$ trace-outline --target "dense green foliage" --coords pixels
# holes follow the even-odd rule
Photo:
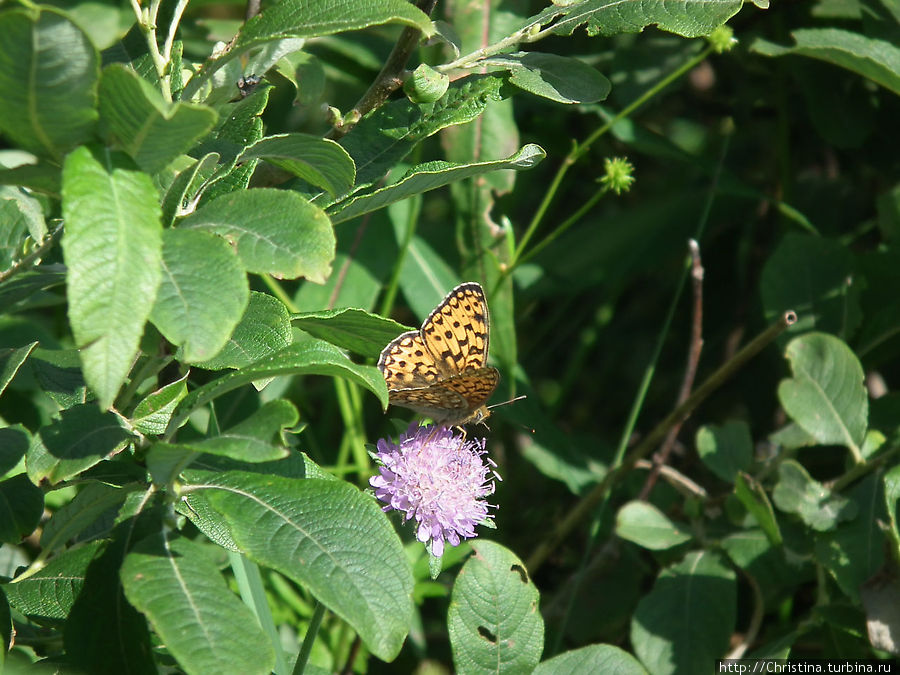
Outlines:
[[[264,2],[259,13],[236,2],[21,2],[0,5],[0,654],[0,670],[105,673],[409,672],[429,666],[463,672],[708,672],[724,657],[881,658],[898,655],[900,448],[900,258],[900,159],[893,139],[900,114],[900,12],[891,0],[834,0],[742,6],[740,0],[437,3],[378,0]],[[499,474],[492,527],[434,559],[395,513],[385,514],[367,486],[377,468],[367,448],[404,427],[411,416],[388,405],[388,388],[375,362],[386,343],[421,320],[460,281],[480,281],[491,309],[491,362],[503,375],[493,404],[526,394],[467,433],[484,437]]]

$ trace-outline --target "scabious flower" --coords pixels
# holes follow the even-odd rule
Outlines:
[[[486,456],[485,439],[467,440],[464,435],[447,428],[412,424],[396,443],[388,439],[380,439],[376,445],[380,473],[369,480],[377,498],[385,503],[384,511],[399,510],[404,512],[404,522],[414,518],[417,524],[416,539],[426,544],[434,557],[442,557],[445,541],[456,547],[462,538],[476,537],[475,526],[493,517],[487,513],[490,505],[483,499],[494,492],[496,475],[493,463]]]

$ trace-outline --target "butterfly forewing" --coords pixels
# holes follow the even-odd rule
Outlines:
[[[438,368],[445,377],[461,373],[468,369],[480,368],[485,365],[489,347],[489,321],[487,305],[481,285],[470,281],[454,288],[424,322],[421,331],[426,346],[433,356]]]
[[[400,335],[385,347],[379,359],[378,366],[384,376],[389,389],[401,389],[413,387],[424,387],[436,381],[440,376],[434,361],[430,358],[421,335],[418,331],[410,331]]]

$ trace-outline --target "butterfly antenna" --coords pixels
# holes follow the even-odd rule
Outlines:
[[[521,395],[512,399],[488,406],[486,407],[489,409],[509,404],[526,398],[526,395]],[[517,424],[520,427],[529,431],[534,434],[534,429],[525,425]]]
[[[509,404],[526,398],[526,395],[521,395],[512,399],[495,404],[487,406],[488,409],[492,409],[501,406]]]

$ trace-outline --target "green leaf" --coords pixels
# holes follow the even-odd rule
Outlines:
[[[307,134],[293,133],[266,137],[258,141],[244,150],[239,157],[239,163],[254,158],[263,159],[301,178],[311,184],[325,190],[333,197],[346,193],[353,187],[356,173],[355,165],[347,152],[335,141]]]
[[[821,444],[834,444],[848,447],[857,461],[861,460],[859,445],[863,442],[867,426],[868,404],[862,367],[858,359],[846,344],[834,336],[821,333],[811,333],[796,338],[789,343],[786,350],[786,357],[791,363],[794,379],[780,381],[778,389],[779,399],[787,414],[801,427]]]
[[[0,587],[0,668],[3,668],[9,651],[12,647],[13,633],[14,629],[9,605],[5,594],[1,585]]]
[[[742,421],[729,421],[722,425],[711,425],[700,427],[695,438],[699,456],[706,466],[721,479],[729,483],[734,483],[738,472],[748,470],[752,464],[753,454],[752,441],[748,425]]]
[[[223,349],[216,356],[209,360],[195,365],[204,369],[217,370],[228,368],[241,368],[283,349],[293,341],[289,312],[282,302],[268,294],[251,291],[248,305],[240,321]]]
[[[251,45],[274,38],[296,37],[301,38],[317,37],[366,28],[389,23],[400,23],[420,30],[426,38],[434,34],[430,19],[421,11],[404,0],[349,0],[339,6],[326,3],[312,3],[299,0],[284,0],[252,19],[245,25],[236,44],[238,48]]]
[[[7,312],[11,313],[16,310],[14,305],[24,301],[40,291],[46,290],[65,283],[65,267],[61,265],[42,265],[34,269],[20,273],[0,284],[0,306],[5,307]]]
[[[323,211],[293,191],[257,188],[227,194],[208,203],[183,220],[179,227],[209,230],[223,236],[234,245],[247,271],[259,274],[269,273],[279,277],[294,279],[302,276],[321,284],[330,273],[335,251],[335,239],[332,225]]]
[[[620,33],[635,33],[652,24],[656,24],[660,29],[688,37],[706,36],[737,13],[742,5],[741,0],[720,0],[716,2],[707,2],[703,0],[687,0],[675,3],[658,0],[645,1],[587,0],[562,7],[555,5],[534,18],[544,24],[553,16],[561,16],[552,25],[553,33],[569,35],[578,27],[585,23],[588,35],[614,35]]]
[[[18,186],[30,189],[38,193],[43,193],[58,198],[60,194],[60,172],[59,167],[48,161],[38,161],[37,164],[29,164],[21,165],[11,169],[0,169],[0,184]]]
[[[23,225],[28,235],[35,242],[42,242],[48,234],[48,229],[42,204],[30,191],[18,186],[0,186],[0,203],[4,206],[11,204],[16,206],[16,213],[12,214],[15,225]]]
[[[840,242],[808,234],[788,233],[767,260],[762,272],[760,289],[767,320],[771,322],[789,309],[797,312],[799,320],[789,331],[795,333],[804,332],[815,328],[822,331],[848,336],[854,332],[860,323],[861,315],[858,284],[848,284],[854,275],[854,264],[851,251]]]
[[[41,242],[47,234],[46,225],[39,203],[19,187],[0,186],[0,221],[4,225],[0,233],[0,271],[5,271],[21,260],[35,242]]]
[[[617,535],[644,548],[652,550],[665,550],[684,543],[691,540],[692,536],[685,530],[684,526],[674,523],[654,505],[641,501],[633,500],[621,507],[617,513],[615,526]]]
[[[103,69],[99,93],[100,129],[109,140],[116,143],[131,156],[140,167],[149,173],[157,173],[180,155],[188,151],[214,127],[217,117],[215,111],[205,106],[183,102],[167,103],[157,89],[131,69],[121,64],[112,64]]]
[[[209,539],[226,550],[240,553],[241,549],[235,542],[224,520],[220,515],[210,504],[205,492],[190,492],[185,497],[184,502],[177,507],[180,513],[185,516]],[[191,488],[197,486],[193,482]]]
[[[163,276],[150,317],[151,321],[169,341],[181,348],[182,362],[193,363],[208,360],[223,349],[247,307],[249,296],[248,280],[240,262],[233,249],[226,240],[209,232],[179,229],[165,230],[163,237]]]
[[[187,373],[183,377],[149,394],[139,402],[131,416],[130,420],[133,427],[138,431],[146,435],[159,435],[163,433],[178,404],[187,394]]]
[[[6,427],[0,428],[0,476],[2,476],[14,468],[25,454],[30,444],[31,436],[27,429],[20,425]]]
[[[41,534],[40,545],[47,553],[56,551],[91,525],[104,513],[121,505],[128,495],[128,490],[100,482],[90,482],[69,502],[57,510],[45,525]]]
[[[537,52],[516,52],[486,59],[486,64],[508,69],[511,73],[510,82],[525,91],[561,103],[594,103],[605,99],[610,92],[611,84],[607,78],[594,68],[575,58]]]
[[[26,457],[26,464],[29,476],[36,484],[45,479],[54,484],[72,477],[112,455],[124,447],[129,437],[114,414],[100,411],[94,404],[83,404],[61,411],[61,419],[41,428],[34,436]]]
[[[2,586],[12,606],[33,620],[41,622],[51,619],[62,621],[68,618],[69,613],[84,584],[85,575],[89,564],[105,548],[106,542],[97,540],[76,547],[56,555],[36,573],[19,582],[6,584]]]
[[[204,440],[179,444],[177,447],[199,453],[206,453],[223,456],[246,462],[256,463],[277,460],[286,457],[289,453],[285,447],[281,436],[283,429],[295,425],[299,418],[296,408],[289,402],[283,399],[277,399],[266,403],[246,419],[218,435]]]
[[[614,673],[618,675],[646,675],[647,671],[643,667],[631,654],[615,646],[606,644],[594,644],[580,648],[567,651],[539,664],[533,671],[533,675],[570,675],[576,673]]]
[[[850,31],[834,28],[800,29],[791,33],[796,45],[790,47],[784,47],[759,38],[751,45],[751,50],[764,55],[774,57],[788,55],[800,55],[832,63],[871,80],[900,96],[900,50],[896,43],[869,37]]]
[[[39,342],[34,342],[17,349],[0,349],[0,396],[3,392],[15,376],[19,369],[37,345]]]
[[[739,472],[736,476],[734,494],[752,516],[773,546],[781,546],[783,539],[773,508],[762,486],[749,474]]]
[[[798,514],[806,524],[821,533],[835,528],[838,522],[854,518],[857,512],[856,505],[845,497],[833,493],[820,483],[812,479],[802,465],[793,460],[786,460],[779,465],[779,479],[773,491],[773,500],[782,511]]]
[[[0,130],[18,145],[39,155],[60,159],[67,150],[87,140],[92,132],[97,116],[95,108],[99,63],[98,54],[85,33],[59,10],[45,7],[26,10],[8,10],[0,14],[0,89],[4,92],[0,115]]]
[[[505,82],[504,78],[491,75],[479,75],[466,77],[451,84],[447,94],[436,102],[430,103],[414,104],[405,99],[390,102],[369,114],[347,135],[340,140],[340,144],[347,150],[357,166],[357,185],[365,185],[378,180],[408,154],[419,142],[447,127],[464,124],[478,118],[484,111],[490,101],[502,100],[501,89]]]
[[[365,357],[377,358],[388,342],[409,329],[394,321],[359,309],[349,308],[291,315],[291,320],[296,326],[313,336],[327,341],[337,346]]]
[[[27,475],[19,474],[0,482],[0,543],[17,544],[24,538],[32,533],[38,525],[43,512],[44,505],[43,492],[30,481]]]
[[[458,672],[472,673],[483,672],[530,672],[539,662],[544,640],[544,623],[538,607],[539,593],[529,577],[523,562],[510,551],[499,544],[484,540],[474,540],[470,543],[476,554],[467,559],[454,584],[448,614],[448,627],[455,667]]]
[[[736,530],[717,541],[736,567],[741,569],[746,577],[755,579],[758,586],[759,598],[767,609],[779,606],[785,597],[785,592],[807,583],[810,578],[814,568],[810,561],[811,557],[807,551],[798,552],[789,537],[784,545],[774,546],[760,528]],[[795,529],[795,533],[805,536],[808,531]]]
[[[180,405],[175,416],[169,426],[169,433],[177,429],[192,411],[227,392],[251,382],[281,375],[292,375],[311,374],[342,377],[358,384],[375,394],[386,410],[388,402],[387,388],[382,374],[375,367],[358,365],[349,360],[339,349],[322,340],[310,340],[301,343],[293,344],[240,370],[229,373],[201,387],[190,394]]]
[[[297,424],[299,416],[293,404],[283,399],[277,399],[267,402],[243,421],[214,437],[208,439],[199,444],[206,453],[226,456],[243,461],[253,462],[268,461],[279,459],[288,455],[282,435],[283,430]]]
[[[272,86],[262,82],[251,95],[237,102],[226,104],[220,107],[220,124],[201,145],[192,152],[197,155],[205,153],[214,152],[220,155],[220,162],[208,184],[203,189],[200,201],[201,206],[218,197],[236,191],[246,189],[259,161],[252,159],[241,165],[237,165],[237,158],[244,149],[263,137],[264,131],[261,116],[267,105]]]
[[[154,483],[158,486],[170,486],[175,481],[185,468],[198,458],[200,453],[199,449],[189,444],[173,444],[161,442],[152,445],[148,451],[146,461],[148,470]]]
[[[177,216],[183,215],[183,209],[192,210],[191,202],[212,175],[219,160],[219,153],[209,152],[178,174],[167,189],[162,202],[162,221],[165,226],[171,226]]]
[[[82,373],[79,350],[74,349],[56,350],[37,348],[32,355],[30,362],[31,368],[43,391],[62,408],[68,408],[88,401],[90,397]]]
[[[63,213],[66,223],[62,244],[65,261],[68,267],[67,286],[70,320],[76,343],[80,347],[85,378],[98,397],[101,407],[109,408],[130,369],[160,281],[162,237],[158,196],[149,176],[132,169],[131,162],[123,155],[100,149],[93,151],[83,147],[72,152],[66,159],[63,172]]]
[[[390,23],[398,23],[417,28],[429,37],[435,33],[431,22],[425,13],[404,0],[349,0],[338,5],[300,0],[283,0],[245,23],[234,46],[206,67],[199,76],[195,76],[185,87],[183,97],[192,98],[212,74],[249,49],[273,41],[279,41],[288,38],[307,38],[327,35]]]
[[[188,673],[242,672],[269,675],[276,661],[270,644],[251,611],[228,588],[218,569],[199,545],[185,538],[168,541],[161,535],[154,535],[141,541],[125,557],[120,574],[124,592],[130,603],[147,616],[151,624],[179,665]]]
[[[542,147],[532,144],[528,144],[506,159],[464,164],[455,164],[447,162],[433,162],[415,167],[396,183],[363,195],[356,196],[338,205],[329,212],[335,225],[363,214],[383,208],[390,204],[430,190],[491,171],[513,169],[529,169],[539,163],[546,155]]]
[[[127,547],[148,534],[147,528],[152,526],[155,532],[161,525],[161,518],[151,511],[121,522],[112,533],[112,539],[105,551],[91,562],[84,578],[84,584],[65,623],[63,634],[66,655],[82,672],[101,673],[128,673],[132,675],[159,675],[153,658],[146,619],[132,607],[123,595],[119,581],[119,572]],[[141,500],[145,497],[135,492],[132,497]]]
[[[865,436],[863,444],[860,449],[863,459],[871,459],[884,445],[887,439],[880,431],[873,429],[869,429]]]
[[[817,444],[816,439],[805,431],[797,424],[792,422],[786,425],[777,431],[770,434],[768,440],[772,443],[786,450],[792,450],[800,448],[813,446]]]
[[[352,626],[372,653],[384,660],[391,660],[398,654],[412,621],[412,577],[406,556],[393,528],[373,499],[343,481],[314,479],[298,480],[236,472],[222,475],[217,488],[210,495],[211,503],[226,519],[234,539],[248,557],[287,576],[308,589],[310,593]]]
[[[898,501],[900,501],[900,466],[895,466],[884,474],[884,499],[890,528],[888,532],[890,536],[895,559],[900,559],[900,525],[898,525]]]
[[[831,532],[827,532],[815,537],[815,559],[828,570],[844,593],[855,603],[859,603],[859,588],[882,568],[884,561],[885,536],[879,524],[884,518],[884,504],[877,476],[870,475],[854,487],[848,494],[854,513],[858,511],[858,515],[852,520],[841,524]]]
[[[631,622],[631,642],[637,657],[654,674],[707,672],[709,664],[724,657],[736,622],[737,587],[735,573],[717,553],[707,551],[691,552],[680,562],[665,568],[658,576],[652,590],[640,600]]]

